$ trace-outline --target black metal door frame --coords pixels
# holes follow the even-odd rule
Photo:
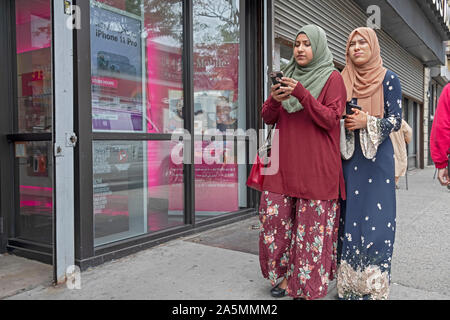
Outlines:
[[[74,50],[75,126],[80,141],[76,149],[75,178],[76,189],[75,197],[75,246],[77,263],[84,269],[89,266],[98,264],[110,259],[131,253],[183,235],[202,231],[216,226],[243,219],[253,214],[259,203],[259,193],[248,189],[248,209],[224,217],[195,223],[194,199],[193,166],[187,166],[186,171],[185,205],[187,210],[186,221],[189,224],[184,227],[138,238],[122,243],[97,249],[93,247],[92,195],[93,191],[92,180],[92,139],[109,140],[112,136],[93,135],[91,123],[90,86],[90,62],[89,27],[74,32]],[[19,254],[48,263],[52,264],[52,249],[19,242],[15,238],[15,202],[19,193],[12,186],[14,182],[14,141],[52,141],[52,133],[35,136],[14,134],[17,105],[16,98],[16,57],[14,53],[15,43],[15,23],[14,0],[0,1],[0,34],[9,36],[0,38],[0,93],[2,98],[0,104],[0,252],[12,249]],[[246,49],[247,88],[246,97],[248,107],[247,118],[247,127],[261,129],[260,105],[262,105],[264,80],[263,73],[263,40],[262,30],[263,22],[262,3],[258,0],[245,1],[246,7],[245,31],[247,36]],[[186,52],[183,60],[185,71],[186,100],[187,105],[192,104],[193,96],[193,86],[188,80],[193,69],[192,52],[192,33],[185,34]],[[185,30],[192,30],[192,0],[183,0]],[[82,25],[90,26],[89,8],[89,2],[79,0],[75,2],[82,8]],[[193,113],[189,111],[186,115],[189,128],[193,126]],[[155,140],[166,140],[166,136],[151,136]]]
[[[11,35],[11,16],[12,10],[11,5],[12,1],[0,1],[0,33],[3,37],[0,37],[0,55],[3,59],[0,59],[0,97],[2,97],[0,101],[0,253],[6,252],[7,241],[11,230],[10,225],[13,220],[11,214],[13,211],[13,195],[11,185],[12,168],[11,163],[11,148],[6,136],[12,132],[13,108],[13,83],[11,62],[12,60],[12,37],[2,35]]]
[[[259,202],[259,194],[252,190],[248,190],[248,209],[205,221],[195,221],[195,211],[194,202],[195,196],[194,165],[185,165],[185,184],[184,193],[185,221],[186,225],[176,228],[142,236],[100,247],[94,248],[93,191],[92,179],[93,173],[93,156],[92,144],[94,140],[105,141],[111,140],[154,141],[171,141],[171,134],[94,133],[92,129],[91,95],[90,18],[90,1],[76,0],[75,4],[79,6],[82,13],[81,20],[82,29],[75,31],[74,39],[75,125],[75,131],[79,138],[79,142],[75,152],[75,251],[76,263],[83,270],[89,267],[154,246],[166,241],[221,225],[247,218],[254,215]],[[263,102],[263,78],[262,25],[263,21],[262,0],[245,0],[246,16],[244,27],[248,41],[244,44],[246,48],[246,85],[247,124],[247,128],[260,128],[260,109]],[[192,106],[186,108],[186,129],[191,133],[194,126],[194,115],[193,111],[194,91],[192,79],[193,65],[193,0],[183,0],[183,27],[184,31],[183,44],[183,58],[184,106]]]
[[[18,176],[18,166],[15,161],[15,142],[48,141],[52,141],[52,133],[24,134],[17,134],[18,124],[17,117],[18,113],[17,90],[17,70],[15,16],[15,0],[0,1],[0,34],[7,35],[0,38],[1,45],[0,53],[2,58],[0,62],[0,95],[1,99],[0,116],[0,186],[1,193],[0,198],[0,252],[9,252],[46,263],[52,264],[52,246],[17,239],[16,231],[19,208],[18,202],[19,196],[19,182],[14,178]]]

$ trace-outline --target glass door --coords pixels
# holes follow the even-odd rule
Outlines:
[[[14,0],[15,11],[15,60],[16,64],[13,69],[15,76],[14,111],[14,125],[13,134],[8,136],[9,140],[13,145],[14,159],[14,202],[15,212],[13,237],[15,241],[41,245],[50,255],[53,242],[52,224],[54,211],[53,206],[53,171],[52,134],[53,127],[52,34],[51,0]]]
[[[173,133],[185,127],[183,108],[183,2],[179,0],[164,1],[148,0],[91,0],[90,5],[91,94],[93,179],[94,248],[129,239],[185,226],[183,165],[172,161],[172,149],[178,145],[171,141]]]
[[[246,185],[247,169],[245,163],[240,163],[237,143],[234,138],[239,134],[243,134],[247,131],[245,71],[244,49],[244,2],[239,0],[193,0],[193,6],[194,18],[193,22],[194,70],[194,104],[195,166],[195,220],[199,222],[205,220],[221,216],[226,216],[247,208],[247,189]]]

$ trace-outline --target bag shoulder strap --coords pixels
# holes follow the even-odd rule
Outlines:
[[[276,123],[275,125],[269,125],[268,127],[269,129],[268,134],[266,140],[266,141],[270,141],[271,143],[271,139],[274,131],[276,127]]]

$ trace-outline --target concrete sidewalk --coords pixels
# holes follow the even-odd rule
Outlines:
[[[32,289],[7,298],[12,300],[23,299],[38,299],[65,300],[69,299],[106,300],[140,299],[201,300],[272,300],[269,294],[270,284],[261,277],[258,258],[258,231],[251,228],[258,223],[258,217],[254,218],[189,237],[176,240],[116,261],[108,263],[82,273],[81,290],[69,290],[65,286],[55,287],[40,285]],[[450,224],[450,192],[440,187],[432,178],[434,173],[433,168],[414,172],[409,178],[409,192],[403,189],[398,191],[398,226],[393,263],[393,283],[391,293],[391,300],[450,300],[450,294],[450,245],[448,239]],[[335,300],[337,295],[334,282],[328,295],[324,300]]]
[[[30,290],[40,285],[51,285],[53,269],[51,265],[47,265],[39,262],[22,258],[14,255],[0,254],[0,299],[3,299],[7,297],[12,296],[21,292]]]

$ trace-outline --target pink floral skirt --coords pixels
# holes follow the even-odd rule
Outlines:
[[[260,219],[261,225],[259,249],[260,253],[259,257],[263,276],[271,281],[273,287],[280,278],[286,277],[288,281],[288,287],[287,292],[291,297],[312,300],[327,296],[329,281],[333,280],[336,274],[337,252],[337,245],[340,207],[338,200],[323,201],[307,200],[290,197],[269,192],[263,192],[260,205]]]

